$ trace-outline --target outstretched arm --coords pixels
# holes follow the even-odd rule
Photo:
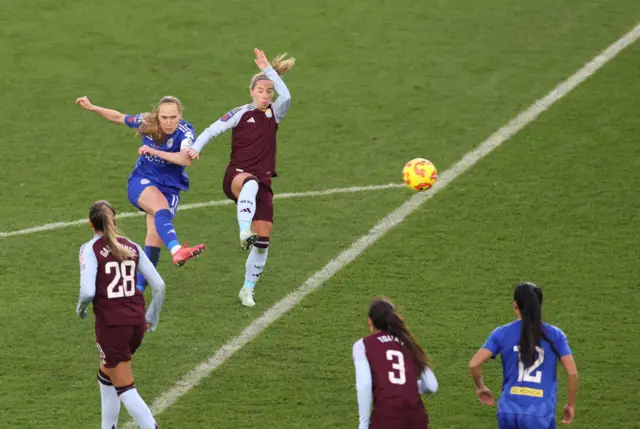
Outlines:
[[[119,124],[125,124],[125,115],[115,110],[105,108],[93,105],[87,97],[81,97],[76,100],[76,104],[80,105],[82,107],[87,110],[94,111],[102,117],[114,123]]]
[[[254,53],[256,57],[255,62],[262,72],[271,80],[278,95],[277,99],[273,104],[273,109],[274,107],[276,121],[279,123],[285,116],[291,104],[291,95],[285,83],[268,61],[264,52],[255,48]]]

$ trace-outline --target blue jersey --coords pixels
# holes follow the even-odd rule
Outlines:
[[[174,188],[184,191],[188,190],[189,186],[189,180],[184,166],[171,163],[156,156],[146,155],[141,155],[137,161],[131,176],[138,176],[146,178],[162,186]],[[193,125],[181,119],[176,131],[172,134],[167,136],[164,142],[158,145],[152,138],[145,136],[142,139],[142,144],[149,146],[161,151],[178,153],[181,149],[191,147],[195,139],[196,135]],[[125,123],[128,127],[136,129],[140,126],[142,122],[143,114],[125,116]]]
[[[540,346],[536,347],[535,361],[529,368],[525,368],[520,359],[518,343],[520,339],[522,321],[518,320],[497,328],[490,335],[482,347],[492,352],[494,359],[499,353],[502,359],[503,377],[502,393],[498,403],[498,413],[506,413],[529,414],[553,418],[555,414],[557,395],[557,377],[556,373],[557,361],[560,357],[572,354],[565,334],[558,327],[543,323],[542,328],[545,335],[553,344],[542,338]]]

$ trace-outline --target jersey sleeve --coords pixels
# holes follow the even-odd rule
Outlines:
[[[138,271],[143,275],[150,285],[152,289],[152,300],[148,308],[146,315],[146,321],[150,324],[149,331],[153,332],[156,328],[158,323],[164,300],[165,290],[165,284],[158,272],[140,246],[136,244],[139,256],[138,265]]]
[[[196,139],[196,135],[195,130],[191,124],[186,123],[178,125],[181,132],[180,141],[180,150],[184,150],[189,149],[193,146],[193,144]]]
[[[273,82],[274,88],[278,95],[277,100],[273,103],[273,107],[275,114],[275,118],[278,123],[284,118],[291,104],[291,95],[286,85],[273,67],[269,67],[263,71],[268,78]]]
[[[134,115],[125,115],[124,124],[130,128],[136,129],[141,125],[142,121],[144,115],[141,113]]]
[[[573,354],[569,346],[567,338],[565,333],[560,329],[556,327],[555,332],[554,344],[557,354],[558,352],[558,358]]]
[[[208,142],[228,130],[237,126],[242,116],[247,110],[247,106],[241,106],[228,112],[202,132],[193,145],[192,149],[193,149],[199,153]]]
[[[80,250],[79,260],[80,264],[80,289],[76,312],[78,316],[84,319],[87,315],[87,310],[89,305],[95,297],[96,289],[96,281],[98,265],[97,259],[93,250],[92,241],[83,245]]]
[[[366,355],[365,345],[362,338],[354,344],[352,352],[355,367],[356,379],[356,387],[358,404],[359,418],[359,429],[368,429],[370,420],[372,399],[373,398],[371,370]]]
[[[495,329],[494,329],[485,342],[482,347],[492,352],[493,356],[491,357],[495,358],[499,353],[502,336],[502,328],[500,327]]]
[[[438,388],[438,382],[435,375],[431,369],[428,366],[422,373],[418,381],[418,390],[420,394],[431,393],[435,393]]]

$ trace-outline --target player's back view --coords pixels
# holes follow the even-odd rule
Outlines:
[[[148,407],[138,393],[134,381],[130,361],[141,343],[146,330],[153,331],[157,326],[163,302],[165,285],[153,265],[140,247],[126,238],[119,236],[115,220],[115,211],[107,201],[98,201],[90,208],[90,224],[94,233],[93,239],[84,244],[80,250],[81,284],[77,312],[82,319],[86,317],[89,304],[93,303],[97,349],[101,358],[98,376],[102,406],[102,429],[111,429],[117,427],[120,403],[124,404],[136,423],[143,429],[157,429],[156,423]],[[136,275],[139,271],[152,285],[153,297],[145,316],[145,300],[141,291],[136,288]]]
[[[501,354],[503,373],[502,393],[498,402],[498,421],[500,429],[554,429],[557,397],[557,377],[556,370],[557,360],[561,362],[568,374],[568,389],[569,403],[565,406],[563,423],[570,423],[573,418],[577,387],[577,371],[565,334],[558,328],[541,321],[541,309],[542,291],[531,283],[522,283],[516,287],[514,295],[514,308],[518,317],[516,321],[496,328],[470,362],[470,370],[476,384],[478,396],[482,402],[489,405],[493,404],[492,394],[483,384],[480,365],[491,358]]]
[[[438,387],[436,377],[428,366],[426,355],[406,328],[403,320],[389,301],[377,298],[371,305],[369,312],[369,327],[372,334],[356,342],[353,347],[353,357],[356,369],[356,383],[360,420],[359,429],[424,429],[428,427],[428,416],[419,394],[430,392],[434,393]],[[371,402],[373,398],[374,408],[371,413]]]

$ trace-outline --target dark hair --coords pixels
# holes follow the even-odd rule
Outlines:
[[[540,345],[541,339],[545,339],[550,345],[553,351],[557,354],[556,348],[553,343],[544,332],[542,324],[541,309],[543,298],[542,290],[534,284],[530,282],[525,282],[517,285],[514,292],[514,298],[520,311],[522,322],[521,333],[519,343],[520,358],[526,368],[530,367],[535,361],[536,346]]]
[[[116,220],[116,213],[114,208],[105,200],[101,200],[94,203],[91,207],[89,213],[89,218],[95,230],[103,233],[103,236],[107,243],[107,246],[116,259],[121,260],[133,257],[132,251],[125,247],[118,242],[118,238],[121,234],[117,227]]]
[[[419,345],[406,326],[403,318],[398,314],[394,305],[387,298],[375,298],[372,302],[369,309],[369,316],[375,328],[388,333],[398,338],[403,346],[412,354],[420,372],[421,372],[429,366],[428,357],[424,351]]]

